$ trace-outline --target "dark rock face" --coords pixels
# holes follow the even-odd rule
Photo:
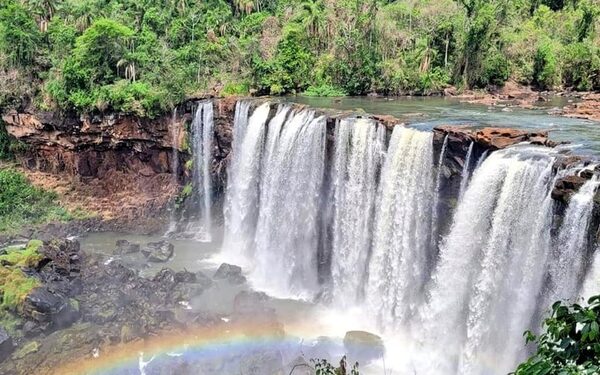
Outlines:
[[[148,243],[141,251],[144,256],[151,262],[161,263],[162,262],[166,262],[170,260],[174,253],[174,245],[166,241],[162,241],[158,242]]]
[[[42,327],[51,327],[55,329],[69,326],[79,318],[79,312],[71,305],[66,297],[60,294],[52,292],[45,287],[36,288],[26,296],[22,309],[22,314],[25,318],[37,323]]]
[[[4,361],[12,352],[14,350],[13,341],[12,339],[5,330],[1,327],[0,328],[0,362]]]
[[[573,194],[575,194],[588,179],[578,175],[571,175],[559,179],[556,183],[552,191],[552,199],[566,203],[570,200],[570,199]]]
[[[109,170],[129,171],[144,176],[171,172],[171,158],[172,142],[168,127],[183,129],[183,119],[174,122],[169,115],[152,120],[117,114],[75,117],[64,117],[54,112],[22,113],[11,112],[2,116],[9,134],[31,146],[27,153],[19,156],[20,163],[30,168],[54,173],[65,172],[74,176],[103,178]]]
[[[241,267],[234,265],[224,263],[220,265],[220,266],[213,277],[214,279],[221,280],[226,280],[233,284],[242,284],[246,282],[246,278],[242,275],[242,271]]]

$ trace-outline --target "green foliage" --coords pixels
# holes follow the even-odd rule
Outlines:
[[[339,363],[339,367],[334,366],[324,359],[317,360],[312,358],[311,362],[314,364],[315,375],[359,375],[358,366],[358,361],[350,368],[347,362],[346,356],[343,356]]]
[[[250,89],[250,85],[246,82],[241,82],[237,83],[231,82],[229,82],[224,85],[222,93],[225,96],[246,95],[249,93]]]
[[[347,96],[346,92],[338,88],[328,84],[322,84],[318,86],[309,86],[301,95],[316,97],[338,97]]]
[[[73,214],[57,204],[57,194],[32,186],[29,182],[22,174],[12,169],[1,169],[0,172],[0,204],[0,232],[5,232],[15,230],[27,224],[39,224],[55,220],[64,221],[73,219]]]
[[[589,43],[581,42],[577,42],[564,47],[563,52],[563,81],[566,86],[574,88],[578,90],[591,90],[600,88],[600,56],[598,48]]]
[[[533,78],[533,83],[540,88],[545,89],[552,89],[559,84],[561,79],[560,75],[558,58],[552,42],[545,42],[538,46],[537,50],[534,57]]]
[[[11,137],[6,130],[4,122],[0,118],[0,160],[4,161],[13,159],[15,151],[18,151],[20,147],[20,143]]]
[[[36,240],[32,240],[24,247],[12,247],[0,250],[0,281],[0,310],[4,310],[15,311],[30,291],[41,284],[37,279],[27,276],[22,270],[26,268],[36,267],[42,257],[37,250],[44,244],[40,241]]]
[[[19,3],[13,0],[6,0],[0,7],[0,51],[8,57],[10,62],[14,65],[19,65],[28,66],[33,64],[36,54],[36,50],[41,39],[37,26],[25,8]]]
[[[571,374],[575,375],[596,374],[600,373],[600,296],[589,298],[587,307],[578,304],[568,305],[558,302],[552,306],[552,314],[545,322],[545,332],[538,337],[529,332],[525,333],[527,342],[534,342],[537,347],[536,353],[525,362],[519,365],[515,373],[516,375]]]
[[[436,0],[391,1],[383,0],[280,0],[208,1],[120,0],[67,0],[44,2],[29,0],[6,0],[0,3],[0,111],[32,104],[43,109],[84,112],[121,111],[152,118],[187,98],[202,94],[245,95],[252,93],[278,95],[300,93],[311,95],[360,95],[374,91],[385,94],[435,94],[451,84],[465,88],[499,86],[510,80],[544,89],[558,87],[586,90],[599,88],[599,27],[600,4],[594,0]]]
[[[258,75],[255,77],[260,91],[274,95],[299,92],[308,86],[314,59],[308,48],[308,41],[300,25],[291,23],[284,31],[283,37],[277,46],[274,58],[267,61],[260,58],[255,58],[255,64]]]
[[[177,209],[179,209],[187,199],[191,197],[193,192],[193,187],[191,183],[187,183],[180,192],[176,198],[175,203],[176,210]]]

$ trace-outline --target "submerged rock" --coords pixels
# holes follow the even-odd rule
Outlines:
[[[161,241],[149,243],[141,250],[142,254],[151,262],[157,262],[157,263],[169,261],[172,257],[174,253],[174,245],[167,241]]]
[[[0,362],[1,362],[5,359],[11,354],[14,349],[13,342],[12,338],[8,334],[1,326],[0,328]]]
[[[123,255],[136,253],[140,251],[140,245],[136,243],[133,243],[123,239],[116,241],[116,247],[114,251],[113,252],[114,255]]]
[[[224,263],[220,265],[220,266],[212,278],[219,280],[226,280],[233,284],[237,285],[242,284],[246,282],[246,278],[242,275],[242,271],[241,267],[234,265]]]

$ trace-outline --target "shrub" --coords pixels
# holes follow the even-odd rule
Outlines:
[[[577,90],[590,90],[600,88],[600,82],[597,80],[600,75],[600,57],[596,48],[591,43],[583,42],[578,42],[565,46],[563,53],[563,64],[562,68],[564,84]]]
[[[537,347],[536,353],[525,362],[518,366],[515,375],[524,375],[560,374],[571,375],[594,375],[600,373],[600,296],[589,298],[587,307],[578,304],[568,305],[557,301],[552,307],[551,316],[545,320],[545,331],[538,338],[530,332],[524,333],[528,342],[534,342]]]
[[[510,64],[504,55],[500,52],[494,49],[488,53],[488,54],[482,63],[482,74],[480,80],[480,85],[483,86],[491,85],[502,86],[507,81],[510,76]]]
[[[302,95],[314,97],[340,97],[345,96],[348,94],[341,89],[329,84],[323,84],[316,86],[309,86],[302,94]]]
[[[549,42],[543,42],[538,48],[534,57],[533,83],[540,88],[545,89],[551,89],[560,84],[561,79],[559,66],[556,53],[555,54],[554,46]]]

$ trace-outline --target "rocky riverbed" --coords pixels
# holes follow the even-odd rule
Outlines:
[[[212,277],[201,272],[177,271],[165,267],[151,276],[143,277],[139,275],[140,262],[165,263],[173,256],[173,245],[166,241],[142,244],[119,240],[115,243],[113,256],[89,253],[83,250],[77,240],[55,239],[43,243],[31,240],[28,246],[17,245],[0,251],[1,269],[17,273],[31,283],[4,284],[2,289],[4,302],[15,292],[11,288],[21,288],[18,297],[2,316],[0,332],[0,374],[52,374],[54,370],[67,364],[75,358],[92,358],[112,346],[147,339],[167,332],[171,334],[193,328],[210,326],[222,322],[218,315],[190,305],[190,301],[206,292],[216,280],[237,285],[246,282],[239,267],[223,264]],[[244,292],[236,297],[238,313],[256,314],[256,297],[251,292]],[[128,266],[124,256],[139,258],[135,266]],[[275,317],[262,310],[262,316],[276,324]],[[38,246],[32,252],[32,241]]]

